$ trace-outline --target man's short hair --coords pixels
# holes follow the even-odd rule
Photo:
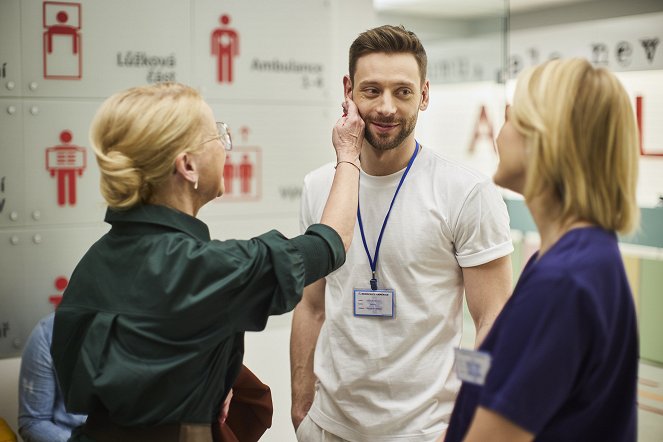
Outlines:
[[[400,53],[408,53],[413,55],[417,62],[421,79],[421,83],[425,82],[427,69],[427,56],[425,50],[418,37],[412,32],[407,30],[402,26],[383,25],[379,27],[368,30],[360,34],[354,41],[350,47],[349,52],[349,72],[350,78],[353,83],[357,60],[361,57],[373,53],[385,53],[389,54]]]

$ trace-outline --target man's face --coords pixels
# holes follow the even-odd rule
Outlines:
[[[417,62],[413,55],[406,53],[389,54],[383,53],[374,53],[360,57],[357,61],[353,84],[347,76],[344,80],[346,95],[356,103],[360,114],[366,123],[365,138],[376,150],[390,150],[398,147],[413,133],[416,123],[419,110],[425,110],[428,104],[428,95],[429,85],[427,80],[422,85]]]

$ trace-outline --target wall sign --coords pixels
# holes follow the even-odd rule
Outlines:
[[[86,153],[85,148],[71,144],[73,136],[70,130],[63,130],[60,134],[60,140],[62,144],[55,146],[46,149],[46,169],[52,177],[55,177],[57,182],[57,201],[59,206],[75,206],[77,197],[76,192],[76,177],[82,175],[87,166]]]
[[[211,54],[217,59],[217,69],[216,78],[218,83],[233,83],[233,66],[235,57],[239,55],[239,36],[238,32],[229,26],[230,18],[229,14],[223,14],[220,18],[221,27],[214,29],[211,38]]]
[[[44,1],[43,6],[43,66],[45,79],[70,79],[75,80],[82,78],[82,42],[81,29],[82,25],[81,12],[81,4],[75,3]]]
[[[553,58],[582,57],[588,59],[595,65],[604,66],[616,72],[623,71],[658,70],[663,69],[663,51],[660,44],[663,39],[663,13],[624,17],[588,23],[584,22],[539,28],[530,30],[513,31],[510,35],[510,53],[508,65],[509,76],[513,78],[526,67],[533,66]]]

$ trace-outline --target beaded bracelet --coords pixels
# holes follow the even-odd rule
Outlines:
[[[343,163],[347,163],[353,165],[359,171],[361,171],[360,167],[356,164],[354,162],[343,160],[339,161],[338,161],[335,167],[335,169],[337,168],[339,164]]]

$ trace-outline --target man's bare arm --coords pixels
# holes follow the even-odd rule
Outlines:
[[[301,301],[294,310],[292,325],[290,345],[291,380],[291,396],[292,400],[291,411],[292,422],[296,430],[308,412],[312,404],[315,393],[315,385],[316,379],[313,369],[313,361],[315,349],[319,333],[325,318],[325,279],[323,278],[305,287],[303,297]]]
[[[462,268],[463,274],[466,298],[469,311],[475,324],[476,332],[475,349],[482,342],[512,292],[512,269],[510,256],[505,256],[479,266]]]

